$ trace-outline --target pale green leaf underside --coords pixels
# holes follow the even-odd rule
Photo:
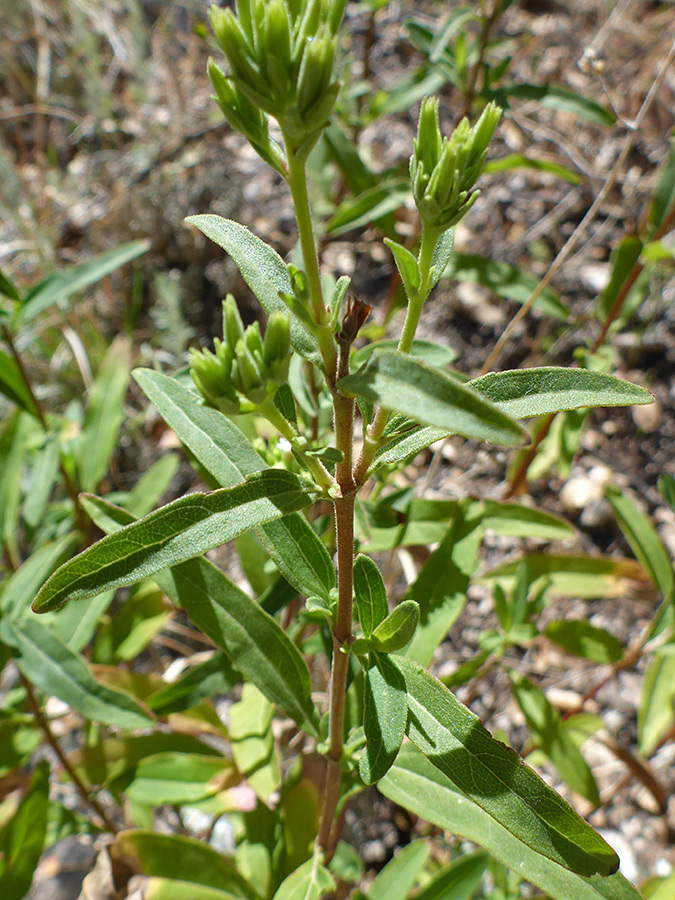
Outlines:
[[[310,504],[316,495],[293,474],[279,470],[268,470],[251,476],[243,483],[232,488],[223,488],[208,494],[196,493],[180,498],[119,531],[104,538],[64,565],[51,576],[39,592],[33,606],[34,612],[44,612],[56,608],[68,599],[81,599],[94,596],[106,590],[135,583],[166,568],[200,555],[250,529]]]
[[[493,404],[445,373],[397,351],[385,351],[372,355],[365,365],[355,373],[340,380],[337,385],[344,393],[358,395],[385,408],[410,417],[423,424],[435,426],[448,432],[503,445],[517,445],[523,442],[524,436],[521,426]]]
[[[218,411],[200,405],[197,396],[174,379],[148,369],[136,369],[133,374],[135,379],[167,423],[198,460],[223,487],[231,487],[250,475],[264,470],[268,467],[238,428]],[[327,600],[330,591],[335,585],[335,573],[331,559],[326,549],[303,515],[299,513],[292,513],[282,518],[257,527],[256,532],[282,574],[304,596],[320,596]]]
[[[588,876],[598,873],[606,875],[618,868],[617,855],[596,832],[511,749],[491,737],[474,714],[461,704],[448,689],[419,665],[402,657],[393,657],[405,678],[408,697],[409,716],[407,730],[409,738],[426,757],[489,815],[534,851],[573,871]]]
[[[242,225],[232,220],[210,214],[190,216],[185,221],[199,229],[204,235],[224,249],[236,263],[242,276],[259,301],[268,316],[276,309],[287,311],[286,305],[279,296],[279,292],[292,294],[292,289],[285,263],[275,251]],[[300,355],[318,365],[322,366],[322,360],[316,339],[294,315],[291,326],[291,342]]]
[[[469,386],[511,416],[518,419],[580,408],[647,404],[653,401],[652,395],[644,389],[631,383],[603,373],[582,369],[558,367],[541,367],[543,368],[511,370],[499,373],[490,373],[468,382]]]
[[[406,744],[400,752],[394,765],[378,784],[378,788],[385,796],[428,821],[456,835],[472,841],[483,847],[518,874],[537,886],[554,900],[641,900],[641,894],[619,873],[606,877],[595,875],[587,877],[576,874],[533,850],[462,793],[412,745]]]

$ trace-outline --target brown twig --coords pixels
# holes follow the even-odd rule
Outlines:
[[[46,740],[55,753],[64,769],[73,783],[85,804],[89,806],[99,818],[105,829],[112,834],[117,834],[120,829],[110,818],[95,796],[89,791],[63,752],[52,730],[48,721],[40,709],[31,684],[20,671],[19,676],[27,694],[28,703],[32,713]]]

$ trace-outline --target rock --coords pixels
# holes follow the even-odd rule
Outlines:
[[[651,404],[635,406],[631,408],[632,417],[637,427],[641,429],[644,433],[652,433],[658,430],[661,417],[661,409],[659,401],[655,399]]]

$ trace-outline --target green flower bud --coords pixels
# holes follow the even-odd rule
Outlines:
[[[236,386],[239,391],[254,404],[258,404],[264,401],[267,394],[265,382],[259,366],[255,359],[246,346],[244,340],[240,338],[235,348],[235,358],[237,371]]]
[[[238,341],[243,338],[245,333],[243,324],[236,301],[232,294],[228,294],[222,305],[223,311],[223,340],[233,354]]]
[[[294,266],[290,264],[287,268],[294,296],[301,301],[305,301],[309,299],[309,287],[306,275],[303,270],[299,270]]]
[[[207,404],[227,414],[233,415],[239,412],[240,405],[239,400],[229,378],[229,374],[218,357],[206,349],[200,351],[193,348],[190,355],[190,372],[194,382]]]
[[[291,355],[290,330],[290,316],[286,313],[278,310],[273,312],[269,318],[264,340],[263,353],[263,358],[269,379],[274,385],[279,386],[287,380]]]
[[[252,49],[231,10],[212,6],[209,15],[216,40],[225,54],[230,64],[233,74],[240,79],[258,90],[265,91],[265,82],[261,75],[259,67],[251,55]]]
[[[264,375],[263,348],[263,343],[259,325],[257,321],[246,328],[244,336],[244,342],[247,349],[254,359]]]
[[[394,652],[405,647],[414,635],[420,616],[419,607],[415,600],[405,600],[393,609],[389,614],[374,630],[369,639],[371,646],[381,652]]]
[[[315,101],[324,95],[331,82],[333,69],[334,53],[334,43],[328,34],[327,29],[322,28],[313,40],[306,43],[298,76],[296,105],[302,117],[307,112]]]
[[[474,185],[482,170],[487,154],[488,146],[501,115],[501,109],[493,103],[488,104],[477,122],[472,128],[466,118],[461,121],[449,138],[441,139],[437,100],[425,99],[422,104],[413,154],[410,161],[410,174],[414,198],[421,218],[424,224],[438,230],[446,230],[459,221],[471,207],[477,198],[478,191],[471,192]]]

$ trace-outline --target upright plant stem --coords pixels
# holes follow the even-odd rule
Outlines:
[[[343,460],[336,465],[336,476],[341,494],[334,500],[337,562],[338,603],[334,629],[329,702],[329,733],[325,789],[317,845],[328,858],[333,852],[331,837],[339,799],[341,775],[340,761],[342,756],[344,740],[344,717],[349,656],[347,650],[352,638],[352,616],[354,536],[354,508],[356,489],[352,473],[352,452],[354,433],[354,401],[333,388],[334,421],[337,449],[343,453]],[[349,373],[349,343],[345,341],[339,344],[336,381]]]
[[[433,254],[440,235],[436,231],[427,228],[423,229],[418,259],[418,266],[421,276],[421,282],[417,290],[409,296],[404,324],[398,344],[398,350],[406,354],[410,352],[423,307],[431,289],[431,273]],[[357,485],[362,484],[366,477],[367,471],[374,457],[389,417],[388,411],[378,406],[371,423],[366,430],[361,456],[354,470],[354,480]]]
[[[336,352],[324,303],[314,234],[308,197],[305,161],[295,156],[292,141],[285,139],[288,163],[288,174],[287,179],[293,200],[298,231],[309,290],[311,307],[316,327],[316,335],[324,363],[327,379],[332,376],[336,367]]]

